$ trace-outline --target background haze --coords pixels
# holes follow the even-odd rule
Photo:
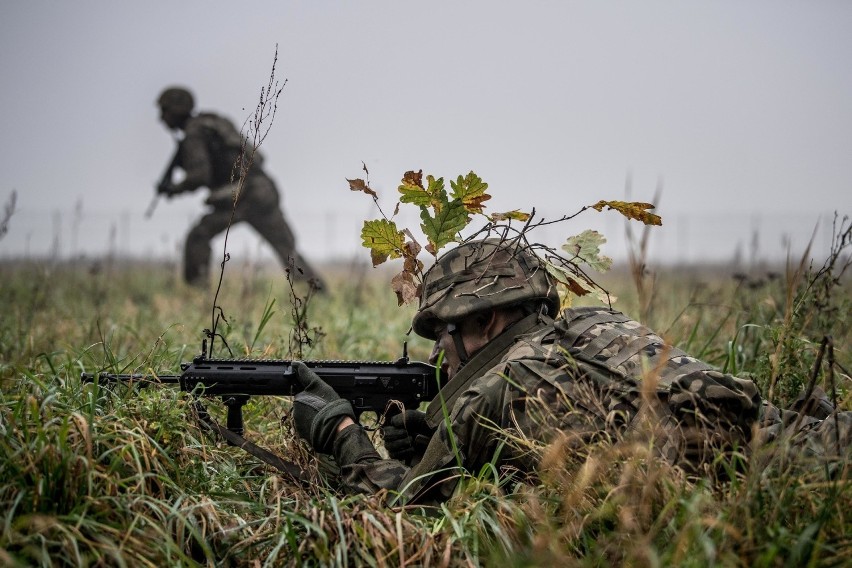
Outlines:
[[[414,168],[450,179],[474,169],[490,186],[488,211],[534,208],[551,219],[601,199],[624,199],[627,179],[631,180],[631,199],[649,201],[662,185],[658,211],[665,224],[653,231],[651,257],[659,261],[729,260],[739,251],[774,260],[804,248],[818,223],[816,253],[827,251],[832,212],[852,213],[852,65],[852,3],[846,2],[432,2],[427,5],[389,1],[343,2],[100,1],[50,2],[4,1],[0,7],[0,98],[2,202],[16,189],[18,209],[0,246],[0,258],[49,254],[99,256],[112,247],[122,254],[174,257],[192,221],[200,215],[205,191],[159,204],[151,221],[142,218],[158,178],[173,149],[173,140],[159,121],[155,100],[162,88],[179,83],[194,91],[199,108],[221,113],[241,124],[253,111],[262,86],[266,86],[277,44],[277,78],[287,81],[272,130],[262,148],[268,170],[282,191],[284,208],[306,256],[313,259],[370,258],[360,246],[360,224],[378,215],[368,197],[350,192],[344,178],[361,177],[363,160],[386,211],[392,210],[401,173]],[[586,228],[599,228],[609,239],[605,254],[624,258],[623,221],[614,213],[590,213],[539,234],[553,244]],[[248,228],[232,230],[232,257],[272,254]]]

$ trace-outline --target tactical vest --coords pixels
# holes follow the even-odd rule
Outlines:
[[[567,348],[572,356],[604,367],[614,374],[639,380],[650,371],[657,375],[660,387],[669,388],[681,378],[694,372],[713,371],[714,367],[668,344],[658,335],[645,326],[635,321],[618,311],[594,307],[565,309],[562,318],[556,321],[554,327],[560,334],[559,343]]]
[[[598,307],[584,307],[564,310],[562,317],[548,324],[532,315],[513,326],[508,336],[499,337],[474,357],[442,391],[448,409],[475,380],[491,369],[499,373],[500,361],[521,341],[538,351],[537,359],[552,361],[553,372],[564,373],[556,376],[556,383],[568,386],[577,379],[593,384],[601,397],[602,407],[618,411],[622,416],[621,424],[632,430],[650,426],[661,440],[655,447],[670,462],[690,462],[697,464],[712,456],[712,450],[724,447],[741,446],[749,440],[752,426],[757,420],[761,402],[756,386],[750,381],[719,372],[712,366],[670,345],[648,328],[617,311]],[[434,400],[427,412],[429,423],[436,426],[440,420],[440,407]],[[526,328],[526,335],[516,335],[517,328]]]

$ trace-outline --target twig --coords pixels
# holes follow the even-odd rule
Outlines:
[[[15,209],[17,194],[15,190],[13,190],[7,203],[5,204],[3,217],[0,220],[0,238],[2,238],[8,231],[9,222],[15,211]]]
[[[229,234],[235,215],[237,206],[256,153],[270,131],[277,109],[277,101],[287,81],[280,84],[275,78],[278,53],[277,43],[268,85],[261,88],[259,100],[254,112],[253,119],[248,119],[244,122],[241,134],[245,131],[247,125],[251,133],[252,141],[250,148],[248,144],[248,136],[242,136],[242,145],[238,156],[232,168],[231,177],[231,183],[237,182],[237,187],[234,193],[231,215],[225,231],[222,260],[220,264],[219,278],[214,296],[211,320],[211,328],[203,331],[210,340],[208,356],[212,358],[214,339],[218,336],[227,347],[224,337],[217,333],[219,317],[216,309],[224,320],[224,312],[218,304],[218,300],[222,287],[226,263],[231,259],[227,249]]]

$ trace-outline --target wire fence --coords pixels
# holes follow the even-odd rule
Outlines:
[[[0,241],[0,260],[47,257],[65,260],[83,257],[94,258],[105,256],[170,260],[181,258],[184,236],[200,215],[199,208],[185,204],[181,207],[162,207],[148,220],[141,212],[128,210],[86,210],[82,208],[66,211],[20,207],[10,219],[8,232]],[[811,242],[810,256],[819,260],[827,254],[831,243],[835,212],[714,212],[662,213],[663,227],[649,227],[647,258],[649,262],[668,264],[781,262],[790,257],[798,260]],[[298,240],[298,247],[305,256],[319,263],[370,257],[361,246],[360,230],[364,220],[378,217],[372,208],[357,212],[337,211],[315,205],[286,213]],[[630,222],[633,239],[627,236],[627,222],[615,212],[588,212],[573,220],[538,228],[529,235],[532,240],[557,248],[568,237],[587,229],[599,230],[607,239],[603,252],[619,263],[627,259],[631,247],[636,247],[645,229],[640,223]],[[231,228],[228,251],[232,258],[274,261],[273,251],[248,225],[239,224]],[[399,216],[399,224],[417,229],[418,218]],[[214,259],[223,249],[224,235],[213,240]],[[839,211],[839,217],[850,213]]]

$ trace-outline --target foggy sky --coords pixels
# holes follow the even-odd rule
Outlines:
[[[756,246],[760,255],[783,257],[787,240],[801,250],[821,220],[815,245],[825,251],[831,213],[852,214],[852,2],[800,2],[409,2],[387,1],[344,2],[100,1],[52,2],[37,0],[0,3],[1,206],[17,191],[17,210],[0,245],[0,257],[49,254],[98,256],[110,249],[133,254],[175,255],[193,219],[200,215],[204,192],[159,203],[151,221],[142,217],[175,142],[159,122],[155,99],[162,88],[179,83],[193,90],[200,109],[217,111],[241,124],[253,111],[262,87],[267,84],[277,46],[277,78],[284,86],[271,132],[262,147],[268,170],[282,192],[285,211],[308,258],[369,257],[360,247],[360,224],[378,215],[368,196],[349,192],[345,178],[362,177],[362,160],[387,212],[392,211],[400,176],[412,168],[449,179],[473,170],[489,183],[489,211],[536,208],[539,215],[554,219],[602,199],[623,199],[629,179],[631,200],[651,201],[660,186],[663,227],[654,229],[651,248],[656,259],[725,259]],[[587,228],[599,228],[609,239],[606,254],[624,257],[623,221],[614,214],[589,213],[548,230],[541,239],[556,241]],[[269,255],[249,228],[232,233],[231,255]]]

